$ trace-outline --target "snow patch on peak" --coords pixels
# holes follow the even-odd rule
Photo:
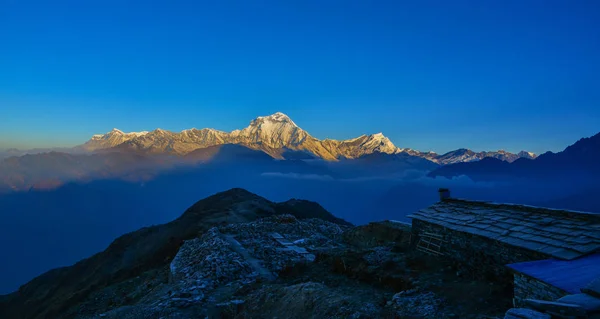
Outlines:
[[[351,143],[364,138],[368,136],[364,134],[355,138],[344,140],[343,140],[340,142],[347,143]],[[338,142],[338,140],[330,139],[327,140]]]
[[[390,140],[381,133],[377,133],[372,135],[371,135],[369,139],[363,143],[362,147],[371,151],[375,151],[383,153],[392,154],[400,153],[400,149],[393,144]]]
[[[105,134],[97,134],[93,135],[91,139],[94,140],[100,140],[104,138],[105,136]]]
[[[91,140],[97,141],[102,140],[115,140],[115,139],[122,142],[133,138],[138,137],[145,135],[149,133],[148,131],[135,132],[125,133],[122,131],[118,129],[115,128],[113,129],[107,133],[103,134],[96,134],[92,136]]]
[[[372,135],[375,138],[381,139],[383,138],[387,138],[382,134],[384,133],[378,132],[380,133],[376,133]]]
[[[107,135],[114,134],[129,136],[136,136],[134,137],[142,136],[149,133],[147,132],[149,131],[134,132],[130,132],[126,133],[116,128],[113,128],[111,131],[106,134],[97,134],[92,136],[95,137],[103,137]]]
[[[290,124],[297,127],[297,125],[292,121],[290,117],[289,117],[285,114],[281,112],[277,112],[273,114],[268,116],[261,116],[256,118],[252,123],[268,121],[273,122],[289,123]]]
[[[520,157],[524,157],[534,159],[538,156],[535,153],[526,151],[520,151],[517,155]]]
[[[280,120],[290,119],[287,115],[281,112],[277,112],[269,116],[268,117],[273,119]]]
[[[137,137],[145,135],[149,133],[148,131],[142,131],[140,132],[134,132],[126,133],[126,135],[133,135]]]

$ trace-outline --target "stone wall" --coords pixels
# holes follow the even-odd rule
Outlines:
[[[437,225],[415,219],[413,219],[412,226],[412,244],[413,248],[419,241],[421,233],[426,232],[442,235],[443,239],[442,247],[440,252],[447,258],[451,258],[461,266],[464,266],[474,278],[480,278],[508,284],[512,283],[513,277],[510,271],[505,265],[513,263],[545,259],[551,258],[550,256],[521,248],[508,245],[498,241],[485,237],[468,233],[453,230]]]
[[[554,301],[569,294],[563,290],[545,283],[534,278],[520,273],[514,273],[514,299],[515,307],[520,307],[524,306],[522,301],[526,299],[533,299],[550,301]]]
[[[343,237],[346,242],[350,244],[364,248],[380,246],[385,244],[394,243],[395,248],[399,250],[408,250],[411,243],[411,233],[412,235],[411,225],[403,223],[391,221],[382,221],[380,222],[373,222],[366,225],[358,226],[344,232]]]

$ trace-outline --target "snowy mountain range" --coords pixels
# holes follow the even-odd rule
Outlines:
[[[290,150],[303,152],[308,155],[330,161],[334,161],[342,159],[354,159],[374,153],[395,154],[405,154],[422,158],[441,165],[477,161],[487,157],[491,157],[510,162],[514,161],[519,158],[536,158],[535,154],[523,151],[515,154],[500,150],[495,152],[476,152],[466,149],[461,149],[440,155],[433,152],[422,152],[406,148],[399,148],[381,133],[360,136],[356,138],[341,141],[330,139],[319,140],[301,128],[285,114],[278,112],[269,116],[261,116],[251,121],[248,127],[230,132],[226,132],[208,128],[202,129],[188,129],[178,133],[159,129],[149,131],[126,133],[116,129],[104,134],[95,135],[88,141],[78,148],[88,151],[101,151],[108,150],[133,151],[148,154],[168,154],[182,156],[199,149],[218,145],[231,144],[243,145],[249,148],[262,151],[275,158],[285,159]]]
[[[486,158],[480,161],[469,163],[458,163],[441,167],[431,172],[429,176],[433,177],[440,176],[450,178],[465,175],[474,180],[495,180],[519,177],[524,178],[546,178],[554,181],[567,178],[572,182],[575,178],[592,179],[592,184],[597,185],[597,177],[600,173],[600,164],[597,159],[600,155],[600,133],[593,136],[581,139],[558,153],[548,152],[542,154],[533,161],[525,159],[519,159],[510,163],[505,162],[492,158]],[[580,180],[575,184],[581,184]]]

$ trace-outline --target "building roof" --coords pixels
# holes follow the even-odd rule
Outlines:
[[[507,266],[515,271],[537,279],[572,294],[576,294],[581,293],[581,289],[587,286],[596,279],[600,278],[600,254],[594,254],[573,260],[563,260],[551,259],[536,261],[511,264]]]
[[[408,217],[456,230],[486,237],[514,246],[538,252],[560,259],[569,260],[600,251],[600,214],[552,209],[522,205],[502,204],[454,199],[446,199],[427,208],[419,210]]]

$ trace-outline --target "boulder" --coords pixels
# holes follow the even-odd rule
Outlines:
[[[521,308],[512,308],[507,311],[505,315],[504,319],[551,319],[551,316],[547,314],[536,311],[531,309]]]
[[[582,293],[583,294],[576,294],[568,295],[557,300],[557,302],[564,303],[573,304],[581,306],[586,312],[594,313],[595,312],[600,312],[600,298],[597,298],[591,295]]]
[[[584,293],[591,295],[595,297],[600,298],[600,278],[597,278],[591,282],[583,288],[580,290]]]
[[[574,317],[583,316],[584,318],[587,314],[585,310],[580,305],[559,302],[543,301],[541,300],[527,299],[524,301],[525,305],[533,309],[559,316]]]

